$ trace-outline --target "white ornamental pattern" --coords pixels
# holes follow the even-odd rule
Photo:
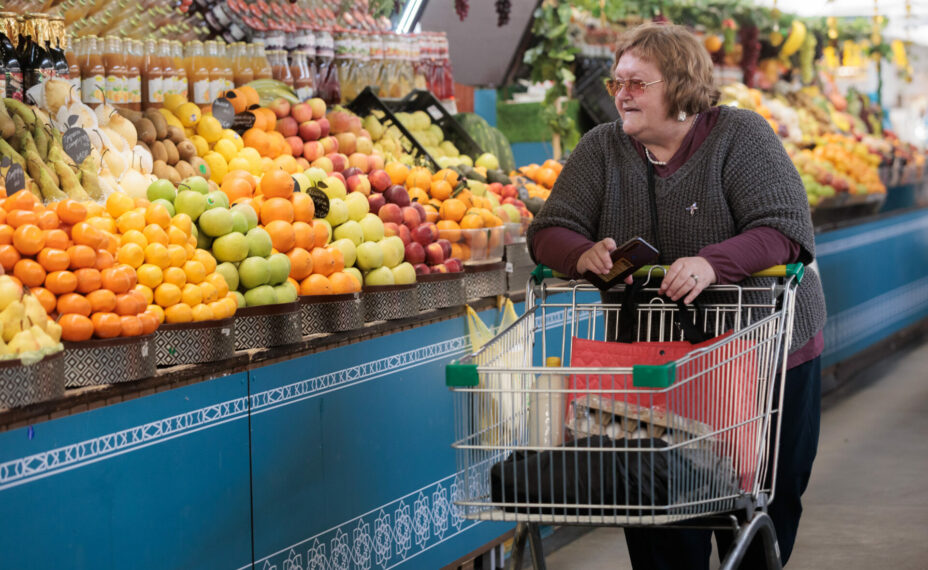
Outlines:
[[[462,511],[451,504],[462,481],[462,474],[458,473],[443,479],[344,523],[256,561],[254,568],[266,570],[385,570],[399,566],[416,556],[473,527],[479,522],[461,518]]]

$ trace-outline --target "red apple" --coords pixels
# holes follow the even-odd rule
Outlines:
[[[275,114],[277,118],[281,118],[289,116],[291,112],[291,104],[285,99],[279,97],[270,103],[269,107]]]
[[[299,103],[291,106],[291,115],[299,124],[313,119],[312,110],[309,104],[303,103]]]
[[[412,238],[424,246],[432,245],[438,238],[438,230],[435,224],[431,222],[423,222],[412,231]],[[441,245],[438,246],[442,252]],[[442,253],[442,260],[444,257],[444,253]]]
[[[370,212],[375,212],[379,213],[381,207],[385,205],[386,201],[382,194],[377,192],[373,192],[368,195],[369,206]]]
[[[338,141],[335,137],[329,136],[320,139],[326,154],[334,153],[339,151]]]
[[[357,168],[349,166],[349,167],[344,170],[343,174],[346,178],[346,179],[354,175],[359,174],[364,174],[362,173],[364,172]]]
[[[352,133],[357,136],[361,134],[362,128],[361,118],[355,115],[350,115],[348,121],[348,131]]]
[[[334,172],[334,167],[332,162],[327,156],[322,156],[312,161],[311,166],[320,168],[326,172],[330,174]]]
[[[487,190],[491,191],[498,195],[498,196],[502,194],[503,184],[496,182],[494,182],[487,185]]]
[[[518,190],[514,184],[507,184],[503,186],[503,191],[502,193],[503,197],[509,197],[516,198],[518,195]]]
[[[423,263],[414,264],[414,268],[417,275],[426,275],[432,273],[428,266]]]
[[[310,120],[299,124],[299,134],[304,141],[315,141],[321,139],[321,130],[317,121]]]
[[[392,185],[384,191],[385,198],[390,202],[402,207],[410,205],[410,200],[408,192],[406,188],[400,185]]]
[[[303,150],[303,155],[305,159],[311,162],[319,158],[323,157],[325,153],[324,148],[320,142],[316,141],[309,141],[304,143]]]
[[[341,153],[337,152],[327,153],[326,156],[332,161],[333,167],[336,172],[342,172],[348,165],[348,161],[347,156]]]
[[[310,168],[311,166],[310,162],[305,158],[302,156],[296,158],[296,161],[299,167],[303,169],[304,171]]]
[[[408,244],[412,242],[411,231],[407,226],[401,224],[397,226],[397,236],[400,237],[404,244],[404,245]]]
[[[415,265],[423,263],[425,261],[426,253],[422,245],[416,242],[412,242],[405,246],[405,251],[404,260]]]
[[[285,139],[290,146],[293,156],[298,157],[302,156],[304,151],[304,145],[303,141],[300,137],[296,136],[290,136]]]
[[[447,259],[451,257],[452,248],[451,243],[448,239],[440,238],[435,241],[442,247],[445,259]]]
[[[384,159],[382,155],[370,153],[369,158],[371,165],[371,170],[382,170],[384,167]]]
[[[398,232],[399,225],[393,222],[384,222],[384,237],[397,236]]]
[[[442,263],[438,263],[440,264],[435,264],[430,267],[430,271],[433,273],[450,273],[449,269]]]
[[[322,117],[316,119],[320,127],[321,131],[321,137],[325,137],[329,135],[330,131],[330,123],[326,118]]]
[[[312,111],[312,119],[319,119],[324,117],[326,110],[326,105],[324,100],[320,98],[316,97],[311,99],[306,102],[310,107]]]
[[[336,178],[341,182],[343,186],[347,186],[347,182],[344,176],[341,172],[334,172],[330,175]]]
[[[338,141],[338,145],[339,151],[347,155],[354,153],[356,149],[356,135],[350,132],[342,132],[334,136]]]
[[[346,178],[346,184],[349,191],[356,192],[360,192],[367,196],[371,195],[371,188],[370,183],[366,175],[362,174],[354,174]],[[379,196],[383,197],[381,194],[377,194]]]
[[[370,172],[370,162],[367,154],[356,152],[350,154],[348,158],[348,162],[350,166],[360,169],[363,172]]]
[[[402,208],[403,219],[403,223],[412,231],[421,224],[423,220],[420,216],[419,212],[412,206],[407,206]]]
[[[463,271],[463,263],[458,258],[450,257],[445,259],[443,263],[450,273],[457,273]]]
[[[411,207],[415,208],[418,212],[422,221],[427,221],[428,217],[425,209],[423,205],[418,202],[412,202]]]
[[[391,222],[399,225],[403,223],[403,217],[401,208],[397,204],[391,203],[387,203],[378,210],[378,215],[384,223]]]
[[[277,120],[276,126],[276,130],[282,134],[285,138],[298,135],[299,131],[299,125],[293,117],[287,116]]]
[[[377,192],[383,192],[391,186],[392,182],[388,174],[382,169],[371,170],[368,176],[369,180],[370,180],[372,189]]]

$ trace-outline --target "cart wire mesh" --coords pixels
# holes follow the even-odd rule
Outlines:
[[[664,364],[637,365],[633,356],[611,354],[609,340],[616,338],[621,304],[601,301],[592,286],[571,282],[565,285],[528,287],[525,314],[476,352],[448,368],[475,372],[473,382],[449,382],[454,398],[456,460],[465,483],[457,504],[466,518],[497,521],[632,526],[668,524],[729,512],[757,502],[759,494],[772,499],[785,357],[790,341],[797,278],[765,279],[757,286],[712,286],[701,293],[699,307],[686,312],[713,339],[694,348],[683,340],[683,332],[674,320],[679,307],[657,296],[657,287],[645,287],[635,313],[635,343],[629,345],[654,352],[666,349],[673,360]]]

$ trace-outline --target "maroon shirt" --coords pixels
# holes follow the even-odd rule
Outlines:
[[[740,282],[753,273],[775,265],[795,262],[799,259],[800,246],[777,230],[769,227],[758,227],[746,231],[722,242],[703,247],[697,255],[706,259],[712,265],[718,284],[728,284]],[[558,227],[548,227],[536,233],[531,244],[535,259],[573,278],[581,277],[576,269],[577,262],[582,254],[594,245],[593,241],[569,229]],[[665,165],[654,165],[656,175],[662,178],[672,175],[695,153],[708,136],[719,118],[719,109],[715,107],[699,115],[677,151]],[[787,367],[792,368],[813,359],[822,353],[824,346],[823,331],[819,331],[808,343],[787,358]],[[642,160],[647,161],[644,145],[632,138],[632,142]]]

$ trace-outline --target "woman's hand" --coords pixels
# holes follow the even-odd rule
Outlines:
[[[605,238],[595,244],[580,256],[576,265],[577,272],[582,275],[588,271],[598,274],[606,274],[612,269],[613,263],[609,254],[617,247],[615,241],[611,238]]]
[[[684,303],[689,304],[708,286],[716,282],[716,276],[711,264],[703,257],[686,257],[677,259],[670,267],[662,282],[659,293],[666,296],[675,301],[685,296]]]

